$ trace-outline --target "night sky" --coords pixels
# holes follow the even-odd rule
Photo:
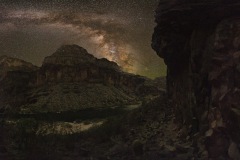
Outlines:
[[[163,62],[151,48],[151,37],[155,26],[154,17],[154,11],[158,4],[158,0],[50,0],[0,0],[0,55],[6,55],[22,59],[32,63],[38,66],[42,64],[43,58],[52,54],[56,49],[65,44],[76,44],[88,50],[88,52],[99,58],[104,57],[119,64],[125,71],[150,77],[155,77],[165,75],[166,68]]]

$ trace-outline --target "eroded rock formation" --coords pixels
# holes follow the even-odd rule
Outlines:
[[[76,45],[64,45],[57,50],[54,54],[50,56],[45,58],[43,64],[38,73],[38,80],[37,85],[48,83],[71,82],[84,82],[82,81],[93,83],[102,83],[116,86],[127,87],[131,89],[135,89],[138,84],[143,82],[146,80],[142,77],[133,75],[122,72],[120,67],[114,62],[111,62],[104,58],[100,59],[96,58],[90,54],[83,48]]]
[[[199,0],[195,1],[189,0],[161,0],[156,13],[156,20],[157,26],[153,35],[152,46],[160,57],[164,58],[165,62],[168,66],[167,81],[168,94],[171,102],[174,109],[177,122],[183,125],[195,127],[202,133],[207,133],[206,144],[209,159],[231,159],[235,160],[240,159],[239,149],[240,145],[240,73],[240,15],[239,9],[240,5],[239,0]]]

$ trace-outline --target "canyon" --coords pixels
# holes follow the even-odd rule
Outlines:
[[[8,145],[1,148],[17,157],[22,154],[29,159],[80,159],[87,160],[91,159],[98,160],[104,159],[123,160],[127,159],[136,160],[208,160],[240,160],[240,154],[240,68],[240,14],[239,10],[240,4],[238,0],[160,0],[156,11],[155,20],[157,24],[152,37],[152,47],[159,57],[163,58],[167,68],[166,87],[164,77],[153,80],[144,77],[123,72],[117,64],[106,59],[97,59],[90,54],[82,47],[75,45],[63,45],[53,54],[45,58],[41,67],[37,67],[21,60],[4,56],[0,58],[0,104],[2,113],[15,112],[25,114],[40,114],[44,122],[40,122],[34,117],[18,120],[14,123],[7,119],[7,125],[0,125],[4,131],[0,136],[0,142]],[[96,120],[98,125],[90,129],[94,124],[88,121],[72,120],[62,122],[56,121],[49,123],[45,114],[60,114],[65,111],[69,117],[73,116],[69,111],[82,116],[89,113],[96,117],[102,114],[99,109],[103,107],[111,108],[142,102],[139,106],[126,112],[115,110],[119,115]],[[15,152],[20,150],[20,154]],[[94,113],[92,109],[96,109]]]
[[[98,59],[91,55],[82,47],[75,45],[65,45],[57,49],[55,53],[45,58],[41,67],[37,67],[29,63],[22,60],[4,56],[1,57],[0,65],[1,69],[0,80],[0,85],[1,89],[0,93],[1,97],[0,104],[2,113],[6,110],[11,112],[24,113],[57,112],[70,111],[93,108],[99,108],[127,105],[139,103],[139,97],[145,92],[151,94],[158,94],[158,89],[153,85],[147,85],[146,82],[150,82],[153,80],[140,76],[123,72],[119,66],[115,62],[111,62],[104,58]]]

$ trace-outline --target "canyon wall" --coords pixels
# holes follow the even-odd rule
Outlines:
[[[5,56],[0,56],[0,113],[8,111],[12,113],[21,110],[29,112],[33,110],[36,112],[53,112],[87,108],[92,107],[99,107],[129,104],[132,103],[136,103],[138,95],[139,96],[145,95],[141,92],[150,88],[144,85],[145,81],[151,81],[144,77],[123,72],[119,66],[114,62],[109,61],[105,58],[99,59],[90,54],[82,47],[75,45],[63,45],[51,55],[45,58],[41,67],[37,67],[25,61]],[[158,93],[158,89],[152,87],[151,93]]]
[[[137,86],[145,81],[145,77],[138,76],[131,74],[123,72],[119,66],[114,62],[109,61],[105,58],[99,59],[95,58],[94,56],[90,54],[83,48],[76,45],[64,45],[59,48],[56,52],[49,56],[44,59],[42,67],[39,70],[37,80],[37,85],[40,85],[48,83],[70,83],[79,82],[98,83],[102,83],[106,85],[112,85],[116,87],[123,87],[127,88],[131,91],[135,90]]]
[[[156,11],[156,21],[157,25],[154,32],[152,40],[152,46],[159,56],[163,58],[168,67],[167,76],[167,86],[169,98],[175,112],[176,121],[181,125],[191,126],[195,126],[200,133],[206,133],[206,148],[210,159],[240,159],[239,149],[240,145],[240,64],[240,13],[239,9],[240,5],[239,1],[235,0],[199,0],[195,1],[189,0],[161,0]]]

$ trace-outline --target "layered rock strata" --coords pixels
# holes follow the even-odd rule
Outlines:
[[[119,106],[127,104],[136,103],[138,96],[142,96],[144,91],[146,91],[144,84],[147,78],[123,72],[119,66],[115,62],[111,62],[106,59],[97,59],[83,48],[76,45],[63,45],[55,53],[45,58],[41,67],[37,67],[27,62],[17,59],[5,56],[0,57],[0,104],[1,112],[8,110],[16,112],[20,110],[25,113],[50,112],[59,112],[99,107]],[[154,95],[159,89],[153,89]]]

